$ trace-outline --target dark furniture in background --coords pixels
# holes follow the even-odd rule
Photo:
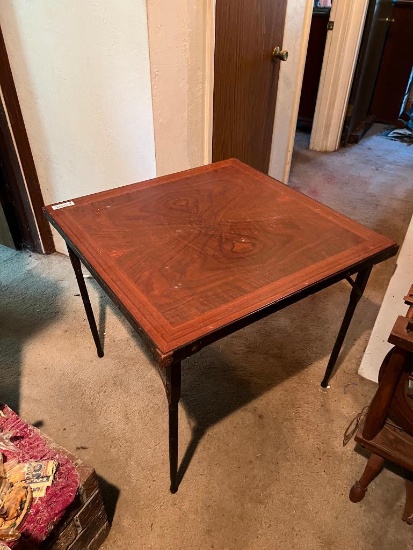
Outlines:
[[[368,7],[361,45],[354,76],[344,123],[341,144],[357,143],[375,121],[375,117],[370,108],[380,68],[383,53],[389,28],[392,24],[393,0],[370,0]]]
[[[411,38],[413,25],[413,0],[370,0],[358,59],[342,134],[341,144],[358,143],[374,122],[379,122],[393,125],[397,125],[405,94],[408,86],[413,64],[413,43]]]
[[[392,17],[394,20],[390,26],[384,50],[380,68],[369,112],[376,116],[376,121],[396,126],[412,70],[413,64],[413,0],[399,0],[394,4]]]
[[[314,7],[313,11],[307,53],[300,99],[298,118],[298,126],[303,129],[312,127],[315,111],[319,84],[322,67],[330,14],[331,8],[318,8]]]

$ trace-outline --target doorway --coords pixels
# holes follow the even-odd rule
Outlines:
[[[413,3],[409,2],[388,0],[370,0],[359,58],[354,78],[342,136],[342,145],[349,143],[358,143],[365,133],[374,122],[378,122],[400,127],[404,127],[409,118],[407,111],[409,110],[408,99],[411,86],[411,78],[413,62],[413,50],[404,46],[409,43],[413,18]],[[401,114],[405,109],[407,117],[404,121]]]
[[[43,215],[42,209],[44,203],[36,170],[18,98],[1,28],[0,29],[0,87],[1,91],[0,110],[0,221],[4,243],[7,243],[18,249],[23,247],[35,252],[48,254],[55,251],[51,230],[48,223]]]
[[[16,245],[12,235],[9,228],[9,224],[6,218],[2,204],[0,204],[0,244],[7,247],[16,249]]]
[[[20,249],[25,246],[30,249],[36,248],[36,236],[33,230],[33,220],[27,217],[17,179],[20,171],[16,154],[5,111],[2,104],[0,104],[0,244],[15,249]]]
[[[279,62],[279,76],[276,101],[274,121],[272,132],[271,148],[268,174],[276,179],[287,183],[290,168],[302,79],[304,68],[311,18],[312,4],[306,0],[287,0],[282,46],[289,54],[287,62]],[[213,117],[214,71],[214,49],[216,20],[215,13],[215,0],[208,0],[208,20],[206,65],[207,69],[206,80],[205,119],[207,121],[206,136],[205,162],[211,162],[213,158],[212,154],[213,128],[214,124]],[[259,96],[259,88],[257,88],[257,99]]]
[[[312,0],[314,1],[305,67],[301,92],[300,103],[298,112],[297,127],[304,131],[311,132],[316,106],[318,90],[321,74],[326,43],[331,7],[331,0]]]
[[[0,229],[0,244],[16,249],[26,248],[31,251],[43,253],[43,248],[27,191],[24,178],[13,138],[4,106],[0,102]]]
[[[350,83],[360,42],[366,8],[368,0],[336,0],[333,5],[331,15],[335,17],[335,32],[329,34],[327,41],[329,49],[328,70],[324,71],[322,91],[323,101],[318,101],[317,106],[321,105],[321,109],[316,110],[316,129],[312,149],[328,151],[337,149],[339,143],[338,128],[341,128],[347,103]],[[287,183],[288,179],[297,121],[297,116],[309,34],[313,4],[305,0],[288,0],[286,8],[287,12],[282,46],[291,53],[287,63],[281,63],[271,149],[269,175]],[[206,64],[211,67],[210,76],[207,80],[206,120],[210,121],[206,133],[212,145],[213,123],[210,117],[214,85],[213,54],[211,63]],[[213,15],[210,27],[214,36],[215,14],[213,4],[211,10]],[[206,158],[210,161],[213,157],[210,153]]]

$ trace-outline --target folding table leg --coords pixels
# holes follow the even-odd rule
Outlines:
[[[104,353],[101,344],[97,327],[86,286],[82,272],[80,260],[73,250],[67,245],[69,255],[76,277],[86,313],[96,348],[98,357],[103,357]]]
[[[166,368],[166,388],[169,405],[169,451],[170,473],[170,489],[171,493],[176,493],[178,489],[178,411],[178,405],[181,393],[181,362],[178,361]]]
[[[359,272],[358,273],[354,282],[350,281],[353,287],[351,292],[348,306],[346,311],[335,343],[326,369],[324,377],[321,383],[322,388],[326,388],[336,363],[346,335],[357,305],[362,296],[368,281],[372,268],[370,267]]]

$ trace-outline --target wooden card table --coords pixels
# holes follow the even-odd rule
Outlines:
[[[181,384],[181,361],[207,345],[342,279],[347,279],[352,286],[349,304],[322,382],[323,387],[327,386],[356,306],[363,292],[373,265],[396,254],[397,244],[306,196],[236,160],[232,159],[199,168],[75,199],[45,207],[46,217],[66,241],[99,357],[103,352],[81,269],[83,263],[140,335],[150,350],[162,376],[169,403],[169,441],[171,492],[177,491],[178,429],[178,406]]]

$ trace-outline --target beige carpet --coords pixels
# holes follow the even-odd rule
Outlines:
[[[28,421],[41,426],[45,433],[95,467],[101,479],[103,496],[114,523],[103,549],[241,549],[398,549],[411,549],[412,529],[401,521],[405,484],[398,472],[387,469],[373,482],[363,503],[351,504],[347,492],[367,462],[352,443],[343,448],[341,438],[349,422],[371,399],[376,385],[357,376],[357,370],[395,262],[394,258],[376,267],[350,330],[330,391],[321,391],[319,384],[348,299],[348,283],[340,283],[209,347],[183,363],[183,393],[180,411],[180,456],[186,470],[177,495],[168,492],[167,409],[162,383],[135,335],[91,278],[87,283],[105,342],[105,358],[97,358],[69,260],[58,254],[46,257],[0,248],[1,397]],[[290,184],[401,243],[412,213],[413,197],[411,148],[375,135],[359,144],[329,155],[306,151],[307,135],[298,135]]]

